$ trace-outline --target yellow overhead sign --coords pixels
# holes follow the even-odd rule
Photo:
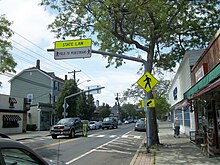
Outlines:
[[[137,82],[139,86],[143,88],[146,92],[150,92],[158,82],[158,81],[153,75],[148,72],[145,72],[145,73]]]
[[[153,99],[148,99],[147,102],[147,107],[150,108],[154,108],[155,106],[155,100]],[[144,100],[139,101],[141,102],[141,108],[144,108]]]
[[[55,49],[63,49],[78,48],[87,47],[91,47],[92,43],[92,40],[90,39],[83,39],[81,40],[74,40],[60,41],[56,41],[55,44]]]

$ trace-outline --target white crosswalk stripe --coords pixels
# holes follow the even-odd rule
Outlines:
[[[98,138],[114,138],[119,137],[129,139],[132,141],[134,139],[141,139],[142,137],[141,136],[131,135],[121,135],[123,136],[114,135],[100,134],[101,135],[97,134],[93,134],[86,136],[90,138],[92,137],[95,138],[95,137]]]

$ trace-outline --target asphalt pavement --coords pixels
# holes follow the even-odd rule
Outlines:
[[[174,138],[173,135],[173,131],[171,123],[165,122],[160,122],[159,125],[159,135],[160,143],[163,145],[159,145],[151,149],[150,148],[150,153],[147,153],[146,150],[145,143],[146,139],[143,139],[143,141],[131,162],[130,165],[186,165],[215,165],[220,164],[220,157],[213,157],[209,158],[209,157],[202,154],[199,146],[196,145],[191,142],[190,143],[189,137],[184,134],[180,134],[180,138]],[[15,134],[8,135],[13,139],[16,140],[21,140],[28,139],[45,136],[49,136],[49,132],[47,131],[29,131],[25,133]]]

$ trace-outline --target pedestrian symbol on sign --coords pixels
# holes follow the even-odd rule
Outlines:
[[[145,83],[146,81],[145,88],[147,88],[147,84],[151,90],[151,84],[150,86],[151,78],[148,77],[148,75],[145,75],[146,77],[144,81]]]
[[[158,80],[152,75],[148,72],[146,72],[137,82],[139,86],[143,88],[146,92],[150,92],[158,82]]]

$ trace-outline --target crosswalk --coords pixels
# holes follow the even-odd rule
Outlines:
[[[87,136],[90,138],[92,137],[103,138],[117,138],[117,137],[129,139],[142,139],[143,137],[142,136],[132,135],[120,135],[122,136],[118,135],[114,135],[102,134],[92,134]]]
[[[135,139],[143,139],[143,136],[133,135],[117,135],[101,134],[90,134],[86,137],[89,138],[108,138],[113,139],[118,138],[123,139],[127,139],[128,141],[131,140],[131,141]],[[28,139],[20,141],[18,142],[23,143],[31,143],[37,141],[42,141],[50,139],[53,139],[49,136],[44,136],[46,137],[37,137],[33,139]]]

